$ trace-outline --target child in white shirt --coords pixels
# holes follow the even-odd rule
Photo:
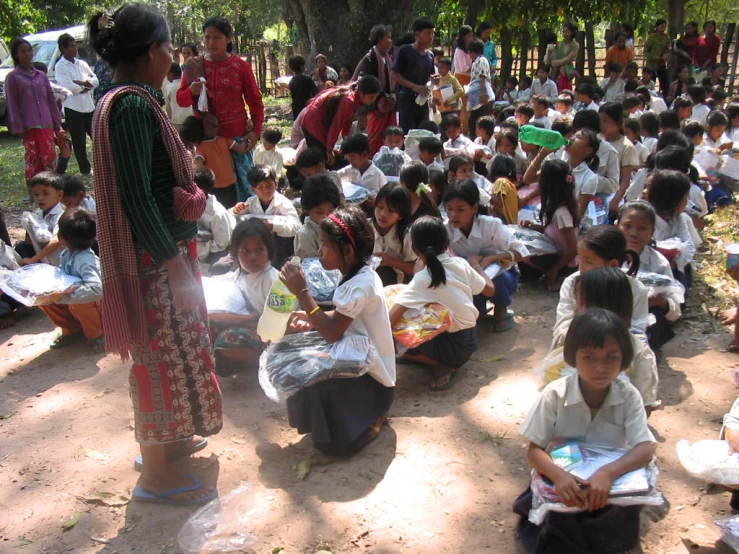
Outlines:
[[[351,164],[337,171],[343,181],[352,183],[363,187],[370,190],[375,196],[379,191],[387,182],[387,178],[383,172],[376,166],[375,166],[370,158],[369,145],[369,140],[367,136],[363,134],[356,134],[348,137],[343,140],[341,150],[344,158]]]
[[[304,216],[304,222],[295,235],[294,248],[295,255],[301,258],[317,257],[320,246],[320,225],[325,218],[341,205],[341,194],[333,179],[326,172],[307,178],[302,188],[301,195],[301,206]]]
[[[372,224],[375,235],[375,241],[373,255],[379,257],[382,261],[377,269],[384,286],[396,284],[413,275],[413,271],[417,256],[412,249],[409,229],[411,222],[411,197],[409,192],[402,184],[390,183],[381,189],[376,198],[374,209],[374,217]]]
[[[217,199],[212,193],[215,185],[215,173],[205,166],[195,169],[194,180],[197,185],[207,196],[206,208],[198,221],[198,258],[201,262],[214,263],[228,254],[228,250],[231,243],[231,236],[236,225],[235,219]]]
[[[60,246],[57,238],[58,222],[65,210],[61,202],[64,192],[64,183],[60,175],[49,172],[43,172],[34,176],[28,184],[34,202],[37,207],[33,212],[24,212],[21,219],[21,223],[26,233],[26,240],[15,244],[15,249],[22,258],[21,265],[28,265],[44,261],[52,265],[59,266]]]
[[[261,137],[261,143],[255,147],[253,157],[253,162],[255,166],[260,165],[268,165],[273,168],[278,178],[282,176],[284,165],[282,153],[277,145],[282,138],[282,134],[280,130],[275,128],[270,128],[263,131]]]
[[[164,88],[165,110],[170,120],[177,130],[179,131],[186,118],[193,115],[193,111],[192,106],[182,107],[179,104],[176,97],[181,84],[182,70],[178,63],[172,62],[167,78],[168,82]]]
[[[462,133],[462,126],[461,119],[456,114],[449,114],[444,116],[440,127],[446,135],[448,140],[444,144],[444,165],[448,167],[448,160],[453,156],[462,154],[466,154],[466,148],[473,142],[469,138]]]

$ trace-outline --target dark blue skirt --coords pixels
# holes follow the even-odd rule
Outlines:
[[[407,355],[416,355],[421,354],[438,361],[444,366],[453,369],[458,369],[469,360],[478,347],[478,343],[476,327],[452,333],[444,332],[439,335],[415,348],[408,350]]]

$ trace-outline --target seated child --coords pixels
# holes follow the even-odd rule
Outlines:
[[[24,212],[21,221],[23,227],[26,232],[25,240],[16,243],[15,249],[22,258],[21,265],[28,265],[44,261],[53,265],[58,266],[60,262],[60,247],[57,237],[59,219],[64,212],[64,208],[61,202],[64,192],[64,183],[61,176],[50,172],[43,172],[34,176],[29,182],[29,186],[36,209],[32,212]]]
[[[705,127],[702,123],[694,120],[684,120],[681,125],[681,132],[693,145],[698,152],[702,147],[704,141]]]
[[[473,159],[465,154],[456,155],[448,159],[448,167],[449,165],[448,178],[451,183],[468,179],[473,180],[480,190],[481,204],[486,207],[490,205],[490,202],[493,188],[491,183],[484,177],[475,172]]]
[[[231,241],[231,236],[236,224],[235,219],[217,199],[212,193],[215,182],[215,173],[207,167],[200,167],[194,171],[194,180],[197,186],[206,194],[207,200],[205,210],[197,223],[198,229],[198,259],[202,262],[211,264],[228,255],[228,251]]]
[[[634,145],[639,163],[639,167],[645,167],[650,153],[649,149],[642,143],[640,133],[641,128],[639,120],[637,118],[629,117],[624,123],[624,133],[627,139]]]
[[[245,144],[220,136],[213,139],[208,139],[205,134],[202,119],[190,115],[182,124],[180,131],[180,136],[185,143],[195,146],[195,158],[202,158],[202,163],[215,173],[215,184],[213,193],[220,203],[227,209],[233,208],[237,202],[236,176],[231,155],[231,149],[238,151],[243,151]]]
[[[379,168],[389,181],[397,181],[400,169],[404,164],[412,161],[410,156],[403,151],[405,135],[400,127],[390,126],[383,131],[383,136],[384,144],[377,153],[373,156],[372,161],[375,166]]]
[[[492,194],[491,201],[495,211],[495,215],[501,219],[506,224],[515,224],[518,222],[519,202],[515,183],[517,178],[516,165],[512,157],[505,155],[497,155],[493,158],[489,174],[489,182],[492,182]]]
[[[575,114],[575,110],[573,108],[573,100],[571,96],[567,94],[560,94],[556,99],[555,104],[555,108],[562,118],[563,117],[573,118]]]
[[[723,112],[715,110],[709,113],[707,117],[705,126],[706,130],[703,138],[703,142],[705,147],[720,151],[725,151],[732,152],[733,141],[726,133],[729,123],[727,116]]]
[[[478,294],[473,298],[481,319],[487,314],[487,301],[491,300],[495,306],[491,320],[493,332],[506,332],[513,327],[513,311],[507,311],[519,283],[519,272],[515,264],[530,255],[528,250],[499,219],[483,214],[487,211],[480,206],[480,190],[471,179],[453,183],[445,194],[444,201],[448,219],[445,223],[450,240],[450,247],[453,254],[467,260],[473,268],[487,268],[494,263],[509,269],[497,274],[492,280],[495,290],[493,295]]]
[[[504,87],[497,92],[496,99],[496,106],[505,107],[503,106],[514,105],[517,103],[518,95],[516,88],[518,85],[518,79],[512,76],[507,78],[504,83]]]
[[[647,418],[639,392],[634,386],[617,378],[631,363],[633,356],[632,340],[628,327],[617,314],[601,309],[591,309],[575,317],[564,344],[564,360],[577,369],[577,373],[552,382],[541,392],[520,429],[521,435],[530,442],[527,455],[529,463],[536,472],[552,481],[557,494],[565,505],[583,510],[579,513],[549,513],[541,525],[535,525],[528,520],[534,494],[529,487],[514,503],[514,512],[521,516],[517,531],[528,552],[538,552],[544,545],[543,540],[546,535],[546,552],[596,552],[604,554],[623,553],[639,547],[639,520],[640,506],[608,506],[608,497],[613,481],[625,473],[647,466],[652,460],[655,440],[647,425]],[[624,456],[600,469],[587,482],[575,477],[554,464],[548,452],[555,441],[571,441],[630,449]]]
[[[444,195],[449,184],[447,177],[446,171],[438,170],[432,169],[434,170],[429,170],[429,185],[432,191],[428,193],[429,197],[437,207],[441,213],[442,221],[446,217],[443,208],[443,201]]]
[[[486,146],[492,154],[496,151],[495,126],[495,119],[491,116],[481,116],[476,122],[476,138],[474,143],[479,145]],[[490,158],[484,159],[476,155],[475,157],[476,161],[486,161]]]
[[[626,238],[628,248],[639,254],[640,261],[639,270],[659,274],[673,279],[673,273],[669,261],[653,246],[653,235],[655,230],[657,215],[652,205],[642,200],[635,200],[624,204],[619,211],[618,226]],[[650,312],[657,321],[647,329],[647,335],[650,347],[657,351],[676,335],[669,324],[680,318],[681,314],[681,305],[684,301],[684,297],[678,298],[659,294],[650,298],[648,302]]]
[[[387,179],[385,175],[378,167],[374,165],[370,157],[368,136],[361,134],[356,134],[348,137],[343,140],[341,147],[341,152],[350,165],[343,168],[337,171],[342,181],[349,182],[363,187],[369,190],[375,195],[387,183]]]
[[[437,137],[427,137],[419,140],[419,160],[423,162],[429,171],[434,170],[445,171],[444,165],[440,161],[444,150],[442,142]]]
[[[282,132],[276,128],[269,128],[262,131],[261,142],[254,148],[253,159],[254,166],[261,165],[268,165],[272,167],[279,178],[282,174],[284,165],[282,153],[277,145],[282,139]]]
[[[100,261],[90,248],[96,237],[96,225],[94,217],[89,212],[79,209],[73,209],[65,212],[60,218],[58,224],[58,241],[63,249],[60,256],[60,269],[69,275],[80,278],[83,282],[76,290],[62,298],[57,304],[39,306],[54,325],[61,328],[61,333],[50,346],[51,349],[59,349],[70,345],[84,338],[93,343],[93,353],[104,353],[104,341],[102,321],[102,287]]]
[[[435,217],[439,217],[439,211],[437,206],[429,196],[432,191],[428,183],[429,179],[429,174],[427,169],[423,162],[419,161],[414,161],[404,165],[401,169],[399,177],[400,184],[404,186],[410,194],[411,198],[411,222],[426,214]]]
[[[230,212],[240,221],[255,216],[263,220],[268,229],[276,235],[276,246],[273,259],[273,266],[280,267],[288,257],[293,255],[294,238],[301,225],[296,209],[290,200],[277,191],[277,178],[273,169],[267,165],[253,167],[249,172],[247,177],[255,195],[251,197],[245,202],[238,202]]]
[[[295,313],[290,327],[297,332],[316,330],[328,343],[335,343],[347,335],[358,334],[368,337],[378,354],[368,373],[361,377],[328,379],[301,390],[287,399],[288,421],[300,434],[311,433],[314,446],[327,455],[344,456],[355,454],[375,439],[388,419],[388,413],[393,401],[396,376],[395,355],[391,328],[380,279],[367,263],[373,249],[373,231],[363,212],[355,207],[339,208],[321,223],[321,263],[326,270],[339,270],[344,276],[333,297],[334,311],[322,312],[309,291],[302,271],[291,264],[285,264],[279,277],[291,292],[296,295],[304,311]]]
[[[452,324],[448,330],[402,355],[401,359],[423,364],[434,369],[434,375],[428,386],[433,391],[445,390],[453,385],[459,368],[469,360],[478,347],[476,324],[479,313],[474,304],[473,297],[481,294],[491,296],[494,292],[494,285],[482,270],[475,270],[464,259],[451,256],[448,252],[449,240],[444,224],[437,218],[425,216],[413,222],[410,233],[413,250],[418,257],[420,269],[413,277],[410,283],[398,296],[390,313],[391,324],[395,324],[409,309],[422,309],[428,303],[438,303],[448,309],[452,317]]]
[[[518,92],[516,100],[516,103],[523,103],[525,104],[529,102],[531,98],[531,88],[533,81],[530,76],[522,76],[518,88]]]
[[[444,165],[448,167],[448,160],[452,157],[457,155],[466,154],[466,149],[473,141],[462,133],[462,123],[459,115],[449,114],[442,119],[440,127],[447,137],[447,141],[444,144]]]
[[[496,139],[496,153],[501,154],[505,154],[511,156],[516,164],[517,180],[519,184],[529,165],[527,158],[519,148],[519,140],[517,131],[510,129],[501,130]],[[489,173],[492,164],[492,160],[487,163],[487,173]]]
[[[646,146],[651,155],[656,151],[656,147],[660,131],[660,121],[658,115],[652,112],[645,112],[639,119],[639,121],[641,128],[640,134],[642,139],[642,143]]]
[[[64,194],[60,201],[65,209],[79,208],[87,211],[92,214],[96,214],[96,202],[92,196],[87,195],[84,183],[78,175],[72,175],[66,174],[62,176],[62,181],[64,189]]]
[[[518,106],[515,111],[515,120],[519,127],[530,124],[534,117],[534,111],[529,104],[523,104]]]
[[[209,315],[212,334],[215,338],[214,346],[217,356],[222,356],[230,360],[240,361],[250,365],[257,365],[264,346],[256,333],[256,327],[272,285],[278,276],[278,271],[269,262],[275,255],[274,235],[261,219],[249,219],[239,223],[234,230],[231,240],[231,254],[233,259],[238,260],[238,269],[230,275],[238,287],[243,293],[257,314],[245,315],[218,313]]]
[[[544,95],[534,95],[530,101],[530,105],[533,111],[533,118],[531,118],[530,122],[541,124],[545,129],[551,129],[552,122],[548,115],[549,107],[549,103],[547,99]]]
[[[375,235],[373,255],[378,257],[382,260],[377,270],[384,286],[396,284],[412,276],[417,256],[412,249],[409,229],[411,221],[411,196],[407,189],[400,184],[390,183],[382,188],[378,194],[375,203],[372,224]]]
[[[304,216],[304,222],[295,235],[294,248],[294,254],[301,258],[317,257],[320,246],[320,226],[324,219],[342,205],[340,192],[333,179],[326,172],[308,178],[304,183],[301,196],[301,206]]]
[[[441,78],[436,88],[440,89],[443,87],[451,87],[451,93],[444,102],[442,99],[442,93],[434,94],[433,103],[441,113],[458,113],[461,109],[461,99],[464,94],[464,89],[456,78],[451,72],[452,64],[452,60],[447,57],[443,57],[439,60],[438,67],[438,72]]]

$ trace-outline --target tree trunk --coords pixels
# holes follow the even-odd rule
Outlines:
[[[339,65],[346,63],[355,65],[369,49],[369,32],[374,25],[381,23],[392,24],[394,36],[399,36],[406,28],[413,9],[413,0],[287,0],[288,10],[301,32],[301,38],[311,66],[313,58],[319,53],[326,55],[331,66],[338,70]]]
[[[521,29],[520,46],[520,62],[519,75],[523,76],[527,75],[528,71],[527,70],[529,53],[530,37],[530,33],[525,29]]]
[[[468,0],[468,4],[467,11],[465,19],[465,24],[469,25],[476,30],[478,17],[484,6],[482,5],[484,4],[483,0]]]
[[[576,70],[581,76],[585,75],[584,69],[585,63],[585,55],[586,39],[586,35],[584,31],[578,31],[576,35],[576,39],[580,45],[577,56],[575,62],[575,66]]]
[[[668,32],[670,36],[674,37],[681,33],[684,28],[685,16],[685,6],[688,0],[667,0],[668,14]]]
[[[512,75],[513,56],[512,49],[512,38],[513,34],[511,30],[507,28],[503,28],[500,35],[501,57],[500,77],[503,81]]]
[[[594,35],[594,25],[589,22],[585,24],[586,39],[587,43],[588,66],[589,74],[591,75],[595,75],[596,67],[595,42]]]

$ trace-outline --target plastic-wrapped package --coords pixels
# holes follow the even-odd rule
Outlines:
[[[373,364],[379,354],[367,336],[345,334],[340,340],[332,344],[327,343],[317,331],[287,335],[266,349],[260,357],[259,370],[259,382],[267,397],[276,402],[283,402],[301,389],[325,380],[336,378],[354,378],[363,376]]]
[[[21,226],[28,234],[33,244],[37,251],[47,244],[53,237],[52,233],[47,223],[40,214],[33,212],[23,212],[21,219]]]
[[[362,186],[352,183],[342,182],[342,189],[346,202],[354,204],[358,204],[363,202],[372,195],[372,191]]]
[[[648,290],[648,297],[651,298],[661,295],[675,299],[679,305],[685,302],[684,294],[685,292],[683,287],[679,282],[668,276],[646,271],[639,270],[636,277]]]
[[[530,255],[535,256],[549,254],[558,254],[558,248],[549,237],[544,234],[532,229],[513,224],[505,226],[528,248]]]
[[[383,145],[373,159],[373,163],[387,176],[398,177],[401,167],[410,159],[403,151],[398,148],[390,148]]]
[[[42,263],[25,266],[6,275],[0,284],[0,289],[11,297],[26,306],[37,306],[58,303],[62,298],[76,290],[82,283],[81,279],[67,274],[57,267]]]
[[[209,313],[226,313],[240,315],[257,315],[257,311],[251,306],[243,291],[232,280],[219,279],[211,277],[203,277],[202,282],[207,309]]]
[[[392,330],[394,339],[405,349],[412,349],[432,339],[445,331],[451,326],[452,320],[450,311],[439,303],[426,304],[422,309],[408,309],[394,326]],[[388,286],[384,288],[386,303],[389,311],[395,303],[395,299],[402,291],[406,285],[399,284]]]
[[[5,241],[0,240],[0,267],[10,270],[15,270],[20,268],[19,262],[20,264],[21,259],[17,252],[4,242]]]
[[[226,495],[211,501],[192,514],[179,531],[177,537],[178,546],[182,554],[223,553],[230,552],[245,552],[244,548],[252,544],[254,540],[251,535],[246,532],[254,505],[252,486],[247,483],[243,483]]]
[[[204,113],[209,111],[208,99],[207,94],[207,90],[205,84],[205,78],[201,77],[200,79],[203,83],[200,94],[199,95],[197,107],[199,112]]]
[[[326,270],[322,265],[319,258],[313,257],[302,259],[301,266],[306,277],[307,287],[317,304],[330,304],[333,298],[334,292],[336,288],[341,280],[342,276],[340,270]]]
[[[551,450],[550,454],[555,464],[572,474],[587,480],[600,468],[622,457],[629,450],[573,442],[569,442]],[[608,503],[613,505],[626,506],[635,505],[662,506],[666,503],[663,495],[656,488],[656,479],[659,471],[652,461],[647,467],[627,473],[614,481]],[[552,483],[547,479],[535,472],[532,472],[531,488],[533,493],[532,508],[529,513],[529,521],[539,526],[544,520],[549,511],[568,513],[577,513],[585,511],[579,508],[565,506],[560,500]]]
[[[471,111],[482,107],[481,98],[484,91],[488,101],[495,98],[490,80],[491,79],[485,79],[485,87],[483,92],[482,81],[479,79],[473,79],[467,89],[467,109]]]
[[[739,552],[739,515],[729,518],[714,520],[715,524],[722,530],[722,539],[737,552]]]
[[[676,446],[676,454],[681,464],[687,472],[696,477],[711,483],[722,485],[739,485],[739,453],[732,453],[728,442],[724,440],[704,440],[696,442],[691,445],[688,440],[679,440]]]
[[[405,153],[413,160],[419,160],[419,145],[421,140],[425,138],[430,138],[434,137],[440,140],[440,135],[424,129],[410,129],[406,135],[404,141]]]

